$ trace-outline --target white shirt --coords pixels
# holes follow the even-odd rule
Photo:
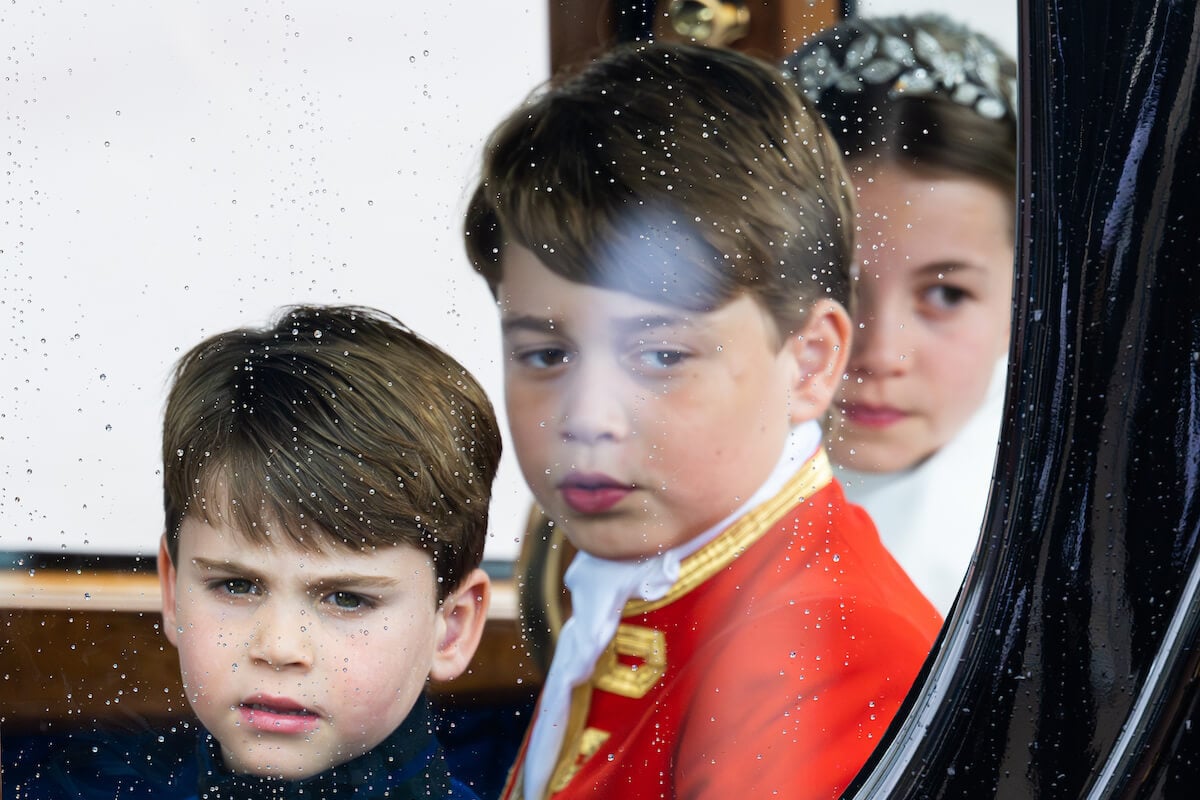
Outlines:
[[[864,507],[875,522],[884,544],[916,584],[944,616],[948,612],[961,585],[978,540],[990,490],[1004,406],[1007,362],[1004,358],[996,365],[984,402],[954,438],[926,460],[911,469],[888,473],[866,473],[835,466],[835,475],[843,484],[848,500]]]

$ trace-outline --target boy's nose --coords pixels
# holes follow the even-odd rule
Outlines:
[[[560,430],[563,440],[591,444],[607,441],[619,441],[625,438],[630,430],[630,417],[620,393],[620,376],[598,364],[588,365],[580,364],[565,388],[560,418]]]
[[[276,604],[264,604],[255,617],[256,624],[249,641],[249,654],[252,660],[276,669],[293,668],[307,669],[312,666],[314,657],[312,641],[308,628],[311,623],[303,613],[282,609]]]

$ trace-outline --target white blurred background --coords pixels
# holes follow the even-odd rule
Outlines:
[[[294,302],[353,303],[382,307],[451,352],[479,377],[501,408],[499,348],[492,299],[461,253],[460,219],[485,136],[548,72],[548,0],[441,0],[434,4],[287,2],[171,2],[55,3],[46,0],[0,6],[0,153],[5,183],[0,195],[0,311],[7,331],[0,349],[0,551],[94,552],[151,555],[162,528],[158,436],[169,369],[178,356],[205,336],[230,327],[263,323],[277,307]],[[530,500],[509,451],[495,493],[488,558],[512,559]],[[973,8],[967,18],[1014,49],[1015,13]],[[895,13],[905,7],[893,0],[860,3],[862,13]],[[921,5],[963,14],[949,2]]]

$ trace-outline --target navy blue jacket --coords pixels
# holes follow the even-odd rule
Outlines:
[[[473,791],[450,775],[443,751],[431,730],[431,715],[426,701],[421,699],[399,728],[370,752],[311,777],[297,781],[235,774],[225,769],[216,740],[204,730],[183,732],[183,738],[152,733],[80,737],[48,758],[37,782],[15,787],[19,800],[83,800],[120,798],[134,800],[253,800],[339,798],[407,800],[479,800]]]

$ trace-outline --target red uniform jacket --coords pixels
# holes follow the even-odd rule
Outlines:
[[[592,798],[836,799],[866,760],[900,705],[929,651],[941,623],[941,617],[882,546],[873,523],[862,509],[847,502],[821,450],[769,501],[747,513],[722,534],[683,561],[679,580],[662,600],[628,602],[613,641],[600,658],[589,682],[576,689],[563,747],[547,792],[555,799]],[[520,798],[524,745],[503,796]]]

